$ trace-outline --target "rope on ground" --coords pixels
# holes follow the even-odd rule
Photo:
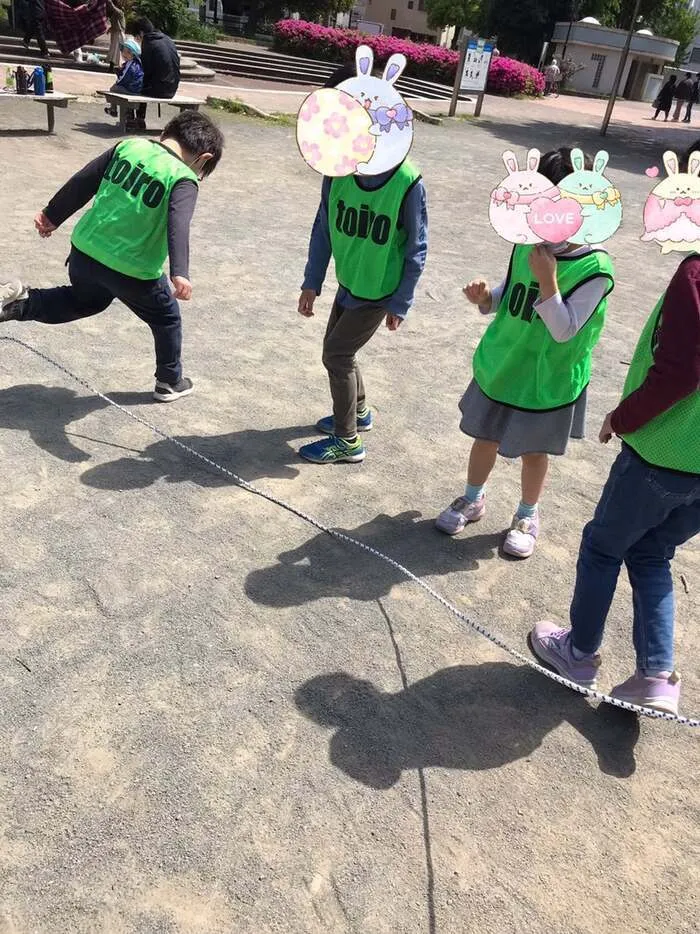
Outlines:
[[[649,718],[667,720],[683,726],[700,727],[700,719],[691,718],[659,711],[622,701],[602,692],[582,686],[545,667],[507,644],[503,639],[469,618],[425,581],[393,558],[377,549],[325,524],[292,504],[252,484],[156,426],[147,420],[96,389],[88,382],[54,359],[19,338],[3,336],[0,340],[13,343],[26,349],[117,410],[122,414],[144,427],[154,434],[227,477],[240,487],[287,511],[318,530],[345,544],[366,552],[397,570],[406,578],[417,585],[461,622],[482,636],[519,662],[528,666],[553,681],[585,696]]]

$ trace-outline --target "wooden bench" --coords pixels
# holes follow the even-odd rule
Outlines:
[[[55,131],[55,108],[67,109],[69,103],[78,100],[77,95],[70,95],[59,92],[54,92],[39,96],[31,94],[21,95],[10,92],[8,93],[0,93],[0,100],[7,99],[32,100],[45,106],[47,110],[48,133],[53,134]]]
[[[126,132],[127,113],[144,104],[158,104],[160,113],[160,105],[165,104],[176,108],[180,111],[187,110],[193,110],[197,111],[204,102],[198,99],[182,96],[176,96],[172,98],[155,98],[138,95],[129,95],[108,91],[97,91],[99,95],[105,98],[110,105],[117,105],[119,112],[119,124],[122,132]]]

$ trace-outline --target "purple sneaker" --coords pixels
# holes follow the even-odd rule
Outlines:
[[[544,621],[536,624],[528,636],[529,646],[536,657],[564,677],[584,687],[596,689],[597,670],[602,662],[599,654],[588,655],[579,660],[574,658],[571,649],[570,629],[561,627],[552,622]]]
[[[624,682],[614,687],[611,692],[611,696],[618,700],[653,709],[661,712],[678,715],[681,680],[680,675],[675,671],[654,676],[648,676],[638,671]]]
[[[515,514],[510,530],[505,539],[503,546],[504,553],[522,559],[530,557],[534,552],[539,531],[539,515],[537,512],[533,518],[520,518]]]
[[[467,524],[481,520],[485,514],[485,496],[481,495],[476,501],[471,502],[463,497],[459,497],[452,502],[450,506],[439,515],[436,521],[436,527],[448,535],[456,535],[464,529]]]

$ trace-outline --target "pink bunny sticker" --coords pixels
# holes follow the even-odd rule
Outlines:
[[[666,151],[662,159],[668,176],[657,184],[647,198],[644,209],[644,233],[640,239],[645,242],[656,242],[663,254],[675,251],[687,253],[700,251],[700,152],[693,152],[689,158],[687,172],[680,172],[678,157],[671,151]],[[646,175],[653,177],[648,169]]]
[[[515,154],[509,150],[503,153],[503,161],[509,175],[490,193],[489,218],[494,230],[504,239],[513,244],[537,244],[550,237],[558,237],[561,233],[577,229],[577,205],[567,204],[557,207],[560,196],[559,190],[543,175],[538,172],[540,153],[538,149],[529,149],[524,168],[520,169]],[[551,240],[548,242],[562,242],[567,236],[561,236],[559,240]]]

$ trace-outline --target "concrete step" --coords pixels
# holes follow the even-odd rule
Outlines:
[[[316,87],[324,83],[339,66],[335,63],[329,63],[277,53],[264,48],[206,44],[184,41],[176,43],[182,55],[182,77],[191,80],[213,81],[217,73],[228,76],[281,84],[293,84]],[[396,86],[406,97],[449,101],[453,89],[445,85],[411,77],[401,77]],[[0,59],[9,63],[39,64],[43,61],[35,51],[26,52],[18,37],[0,36]],[[57,68],[68,67],[89,72],[108,73],[107,65],[75,62],[73,58],[60,55],[53,44],[49,43],[52,54],[51,65]],[[86,52],[106,53],[104,44],[83,47]],[[460,100],[470,100],[468,94],[460,93]]]

